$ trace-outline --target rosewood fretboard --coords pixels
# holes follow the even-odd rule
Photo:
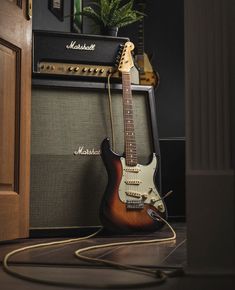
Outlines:
[[[137,161],[137,155],[136,144],[134,127],[133,108],[133,103],[131,87],[131,77],[129,72],[122,72],[123,97],[123,105],[124,127],[124,137],[125,147],[126,165],[129,166],[136,166],[138,162]]]

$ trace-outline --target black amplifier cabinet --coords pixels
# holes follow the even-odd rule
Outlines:
[[[111,72],[115,70],[116,59],[121,45],[130,39],[126,38],[114,37],[105,36],[68,33],[66,33],[39,31],[34,31],[33,36],[33,73],[34,77],[45,75],[74,78],[104,79]],[[119,73],[114,73],[113,78],[119,78]]]

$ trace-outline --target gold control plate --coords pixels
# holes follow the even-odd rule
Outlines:
[[[112,77],[119,78],[120,76],[119,72],[118,71],[117,72],[115,67],[111,66],[90,65],[73,63],[69,63],[45,62],[41,62],[38,64],[38,68],[37,72],[47,74],[63,75],[74,76],[98,77],[106,77],[111,73],[113,73]]]

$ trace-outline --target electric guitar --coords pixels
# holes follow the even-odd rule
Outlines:
[[[100,218],[103,225],[111,231],[122,232],[154,231],[164,225],[160,217],[166,218],[167,214],[164,202],[155,185],[154,179],[157,169],[158,161],[154,152],[152,160],[148,165],[138,164],[134,127],[133,110],[130,69],[133,65],[131,52],[134,47],[133,42],[127,42],[124,47],[121,56],[118,69],[122,76],[123,96],[124,136],[125,151],[122,156],[117,154],[111,150],[110,143],[108,138],[104,139],[101,145],[101,155],[105,165],[108,175],[108,183],[100,207]]]
[[[141,85],[151,85],[155,87],[159,86],[160,79],[159,74],[153,70],[151,63],[148,56],[145,52],[144,45],[144,18],[142,18],[138,23],[138,38],[136,50],[136,54],[135,58],[137,66],[139,70],[139,80]],[[144,12],[146,4],[142,0],[137,3],[139,11]]]

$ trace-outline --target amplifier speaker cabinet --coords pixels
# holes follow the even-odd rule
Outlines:
[[[38,79],[34,79],[32,93],[31,177],[31,203],[30,226],[31,230],[42,229],[63,229],[95,227],[100,225],[99,214],[100,202],[107,183],[107,174],[99,153],[101,141],[107,136],[112,137],[111,130],[107,89],[105,83],[99,83]],[[159,168],[156,178],[157,186],[161,189],[160,179],[161,181],[160,154],[158,139],[155,99],[153,87],[132,85],[134,111],[135,129],[139,163],[144,164],[148,163],[151,158],[152,152],[156,152],[159,159]],[[123,131],[122,88],[120,84],[112,84],[111,88],[116,150],[115,152],[122,154],[124,148]]]

